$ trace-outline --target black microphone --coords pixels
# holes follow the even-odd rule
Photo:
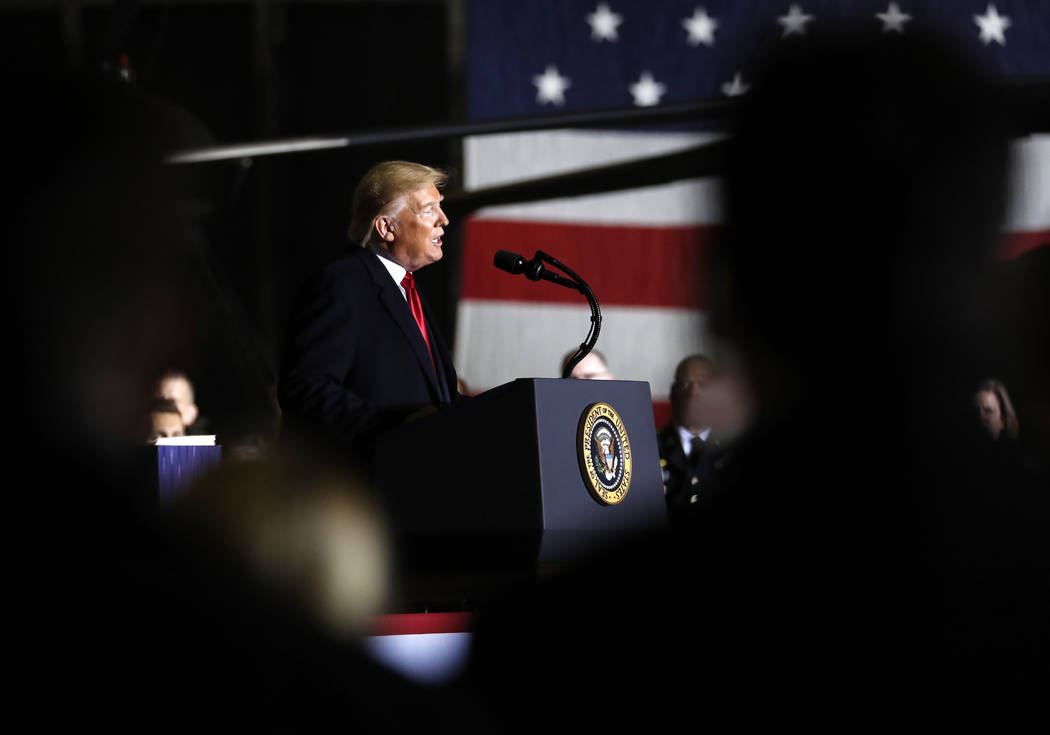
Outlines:
[[[579,291],[580,287],[578,283],[546,269],[542,265],[541,259],[537,257],[530,261],[526,261],[522,255],[508,251],[499,250],[494,257],[494,265],[498,268],[512,274],[524,274],[528,279],[534,281],[545,280]]]
[[[500,249],[495,255],[494,260],[494,266],[511,274],[518,274],[524,272],[526,263],[525,259],[522,255]]]

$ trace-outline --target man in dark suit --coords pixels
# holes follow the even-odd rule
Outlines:
[[[419,164],[399,160],[379,163],[365,174],[355,190],[349,236],[356,246],[349,255],[327,266],[304,286],[292,314],[277,388],[285,432],[320,440],[339,449],[351,449],[367,462],[376,435],[404,421],[429,413],[457,398],[457,378],[449,352],[414,284],[413,272],[441,259],[444,227],[450,223],[442,210],[439,189],[447,180],[444,172]]]
[[[711,492],[718,472],[727,460],[719,438],[712,434],[712,421],[704,396],[712,376],[712,363],[703,355],[693,355],[685,358],[677,365],[671,390],[672,422],[658,434],[658,439],[667,505],[672,523],[685,522],[696,509],[702,498]]]

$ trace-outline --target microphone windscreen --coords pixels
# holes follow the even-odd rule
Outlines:
[[[494,261],[494,266],[511,274],[519,274],[523,272],[526,264],[525,258],[521,255],[509,251],[501,250],[495,254]]]

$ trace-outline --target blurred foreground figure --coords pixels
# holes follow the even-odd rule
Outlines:
[[[782,42],[749,77],[754,83],[739,107],[725,183],[726,231],[714,254],[712,326],[740,355],[757,393],[758,415],[734,448],[723,486],[687,534],[654,537],[608,552],[483,622],[476,641],[475,682],[528,731],[552,711],[567,708],[572,725],[614,730],[659,729],[686,718],[698,731],[885,732],[907,725],[938,730],[977,724],[1007,731],[1044,715],[1047,625],[1046,491],[1000,471],[975,427],[968,400],[989,359],[1022,359],[995,342],[996,312],[987,296],[985,271],[1003,210],[1007,166],[1005,130],[996,93],[954,51],[911,28],[903,37],[844,34]]]
[[[361,639],[370,632],[373,617],[382,613],[390,591],[392,553],[384,518],[361,479],[345,473],[340,462],[286,447],[257,460],[230,460],[183,495],[164,521],[164,531],[180,541],[189,554],[166,585],[164,618],[177,626],[166,632],[164,679],[177,691],[194,699],[202,710],[216,709],[223,715],[234,715],[224,701],[230,697],[251,710],[249,717],[261,723],[272,713],[298,724],[326,721],[336,715],[367,727],[415,729],[440,716],[437,696],[419,689],[371,661],[362,649]]]
[[[18,398],[33,407],[28,426],[34,429],[49,426],[56,410],[63,413],[61,441],[115,459],[122,449],[142,441],[142,422],[163,367],[177,354],[192,350],[185,293],[188,274],[183,221],[177,209],[184,192],[174,174],[162,168],[161,157],[168,148],[194,137],[196,130],[166,106],[124,85],[64,80],[41,83],[21,96],[13,92],[7,132],[19,143],[21,167],[11,209],[19,214],[5,223],[13,245],[8,268],[20,278],[4,294],[26,318],[15,321],[11,337],[19,359],[6,365],[19,389]]]
[[[185,493],[173,511],[179,525],[245,569],[275,596],[283,598],[338,637],[352,639],[368,632],[370,618],[381,613],[388,598],[392,555],[382,515],[359,481],[320,461],[285,451],[258,461],[229,462]]]
[[[15,537],[20,582],[14,610],[16,690],[12,700],[36,726],[106,723],[107,729],[149,730],[212,724],[248,725],[331,720],[398,726],[413,718],[432,719],[413,687],[379,669],[348,643],[347,631],[358,631],[381,592],[382,558],[363,552],[376,546],[366,514],[345,487],[305,470],[297,486],[285,471],[266,479],[234,469],[216,479],[215,497],[199,501],[199,516],[220,530],[210,536],[194,524],[161,523],[135,460],[142,455],[143,421],[163,369],[193,352],[187,297],[183,209],[188,193],[161,160],[167,150],[200,142],[170,108],[127,87],[82,80],[51,80],[8,89],[7,138],[24,156],[10,204],[15,215],[4,220],[12,285],[2,293],[12,301],[5,383],[16,387],[11,413],[19,430],[6,445],[10,472],[27,479],[10,492],[10,515],[23,535]]]

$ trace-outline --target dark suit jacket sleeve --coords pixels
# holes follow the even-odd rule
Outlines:
[[[325,271],[303,286],[290,320],[278,386],[278,397],[282,410],[283,432],[314,437],[346,447],[362,436],[372,436],[401,422],[415,407],[379,409],[363,396],[352,391],[344,385],[358,350],[368,348],[361,340],[362,319],[375,316],[357,313],[352,285],[345,282],[332,271]]]

